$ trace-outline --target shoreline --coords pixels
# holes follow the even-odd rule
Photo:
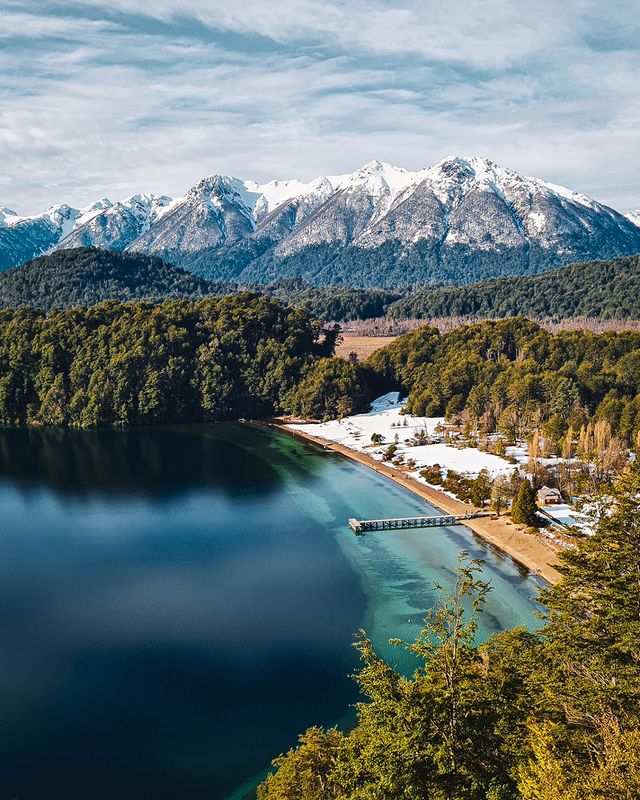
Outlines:
[[[533,574],[543,579],[550,584],[557,583],[561,576],[554,566],[558,563],[557,552],[539,538],[527,533],[504,516],[494,518],[482,517],[466,520],[464,525],[486,542],[495,547],[529,570]],[[363,465],[388,478],[448,514],[466,514],[478,509],[428,486],[422,484],[396,467],[391,467],[363,453],[351,449],[341,444],[297,430],[289,428],[286,423],[275,420],[270,420],[262,423],[294,437],[332,451]]]

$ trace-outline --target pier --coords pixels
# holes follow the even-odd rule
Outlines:
[[[468,520],[480,517],[491,517],[495,515],[491,512],[475,512],[462,515],[441,515],[367,520],[349,519],[349,526],[356,535],[362,535],[368,532],[416,528],[439,527],[463,524]]]

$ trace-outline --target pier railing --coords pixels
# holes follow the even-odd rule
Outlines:
[[[468,520],[480,517],[494,516],[493,512],[475,512],[462,515],[442,515],[364,520],[360,520],[353,518],[349,518],[349,526],[355,534],[360,535],[368,532],[401,529],[435,527],[440,527],[463,524]]]

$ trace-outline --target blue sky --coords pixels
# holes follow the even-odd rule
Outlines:
[[[103,195],[116,199],[138,191],[179,194],[203,176],[216,172],[263,180],[351,171],[374,158],[416,170],[449,155],[482,155],[516,170],[564,184],[623,210],[640,207],[640,17],[636,0],[453,0],[347,1],[311,0],[108,0],[103,3],[72,0],[0,0],[0,204],[28,214],[58,201],[81,205]]]

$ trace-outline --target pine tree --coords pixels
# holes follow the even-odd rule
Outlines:
[[[537,507],[535,501],[535,496],[533,488],[529,480],[525,479],[522,483],[512,507],[512,520],[518,524],[524,524],[528,526],[537,526],[538,522],[537,515]]]
[[[555,658],[563,665],[558,691],[563,693],[572,685],[582,707],[587,706],[592,714],[603,705],[616,705],[631,709],[640,700],[640,466],[632,465],[625,472],[613,489],[609,508],[600,515],[593,535],[584,537],[576,548],[563,553],[558,568],[564,579],[544,593],[543,601],[550,609],[549,623],[545,631]]]

